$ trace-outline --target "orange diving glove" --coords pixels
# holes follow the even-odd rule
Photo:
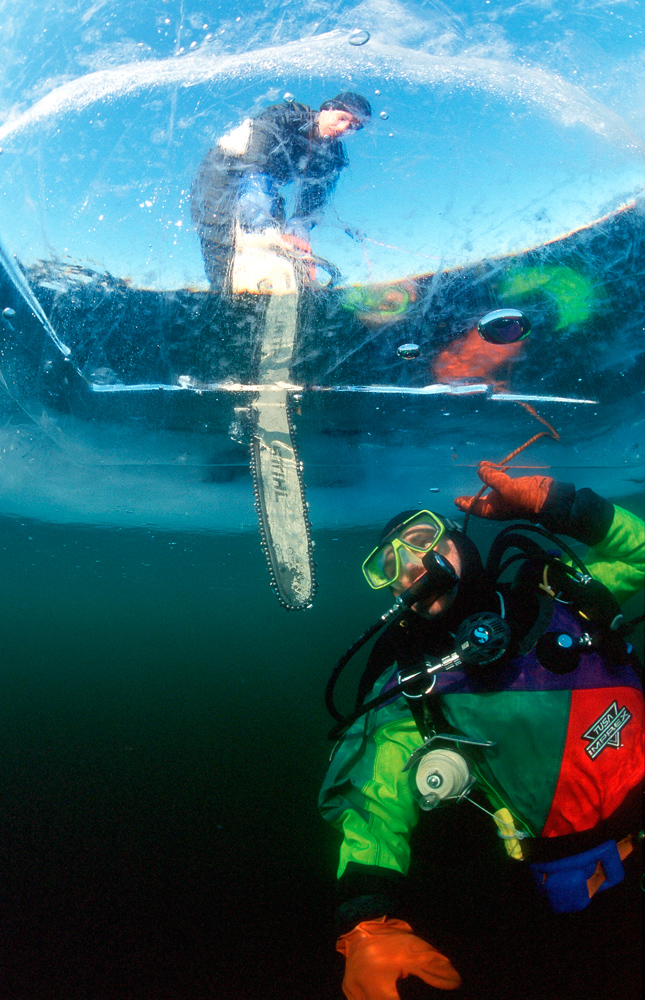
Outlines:
[[[473,504],[474,496],[464,496],[456,498],[454,502],[459,509],[477,516],[494,520],[511,520],[520,518],[536,520],[546,501],[554,480],[547,476],[531,476],[512,479],[504,472],[490,462],[482,461],[478,468],[479,477],[492,491],[489,495],[479,498]]]
[[[437,989],[452,990],[460,986],[461,978],[448,959],[426,942],[412,933],[411,927],[405,921],[383,917],[377,919],[364,921],[358,924],[353,930],[339,938],[336,946],[338,951],[346,957],[346,963],[343,990],[348,1000],[400,1000],[396,982],[413,974]]]

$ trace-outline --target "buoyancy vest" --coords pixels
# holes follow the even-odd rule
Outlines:
[[[483,671],[452,670],[438,675],[432,694],[427,697],[424,722],[418,699],[409,702],[423,736],[429,715],[436,731],[445,727],[474,739],[493,742],[495,747],[481,752],[474,764],[479,786],[498,808],[507,807],[533,836],[558,837],[589,830],[613,814],[645,775],[644,714],[643,691],[634,654],[613,657],[604,650],[583,647],[564,673],[562,660],[554,670],[548,656],[549,643],[537,642],[532,648]],[[551,615],[543,635],[569,635],[574,642],[585,635],[584,624],[568,605],[551,601]],[[397,682],[396,671],[385,690]]]

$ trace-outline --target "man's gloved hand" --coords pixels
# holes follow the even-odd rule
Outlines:
[[[294,250],[309,255],[311,254],[312,250],[311,244],[307,238],[288,232],[284,232],[281,237],[282,242],[287,249]]]
[[[303,261],[304,275],[312,285],[316,280],[316,268],[312,258],[312,248],[308,238],[292,232],[287,231],[282,233],[281,240],[283,246],[292,254]]]
[[[459,509],[477,516],[494,520],[510,520],[522,518],[537,521],[555,480],[547,476],[529,476],[512,479],[492,463],[484,461],[480,463],[478,470],[479,478],[493,490],[489,495],[480,498],[473,503],[475,497],[465,496],[456,498],[454,502]]]
[[[400,1000],[396,982],[413,974],[437,989],[449,990],[456,989],[461,983],[461,978],[448,959],[426,942],[412,933],[411,927],[405,921],[383,917],[361,922],[350,932],[341,936],[337,942],[337,950],[346,957],[346,963],[343,990],[348,1000]]]

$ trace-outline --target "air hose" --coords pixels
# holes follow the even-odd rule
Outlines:
[[[328,681],[325,693],[326,706],[331,716],[343,725],[346,721],[334,704],[333,695],[338,678],[345,667],[362,646],[382,628],[401,617],[416,603],[433,593],[438,596],[451,590],[458,582],[457,574],[449,562],[433,550],[425,554],[422,561],[425,571],[409,588],[396,598],[393,606],[374,623],[350,646],[337,663]]]

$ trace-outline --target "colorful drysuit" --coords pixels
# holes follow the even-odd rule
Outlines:
[[[470,590],[468,606],[460,605],[460,616],[486,609],[501,613],[513,626],[516,644],[512,658],[478,673],[455,670],[438,674],[435,688],[427,700],[431,732],[455,733],[494,745],[469,754],[476,782],[471,794],[483,793],[481,800],[495,816],[511,857],[558,858],[633,832],[639,805],[629,811],[626,804],[636,802],[645,772],[643,693],[636,660],[623,642],[585,651],[569,662],[549,663],[549,642],[539,641],[545,632],[580,637],[591,627],[574,606],[555,599],[539,586],[540,580],[527,571],[515,585],[487,587],[481,582]],[[411,755],[424,741],[412,709],[414,703],[401,695],[354,721],[335,750],[319,799],[323,816],[343,833],[338,874],[347,887],[339,931],[387,912],[393,873],[407,874],[410,863],[410,835],[419,818],[419,793],[412,770],[403,770]],[[587,489],[576,493],[575,536],[595,543],[584,560],[591,576],[608,587],[620,604],[643,588],[645,576],[645,524],[630,512],[607,503]],[[455,646],[450,629],[412,614],[388,628],[373,649],[366,674],[376,679],[370,698],[396,684],[400,671],[419,663],[426,655],[443,655]],[[442,808],[471,809],[467,803]],[[511,830],[523,832],[525,838],[512,837]]]

